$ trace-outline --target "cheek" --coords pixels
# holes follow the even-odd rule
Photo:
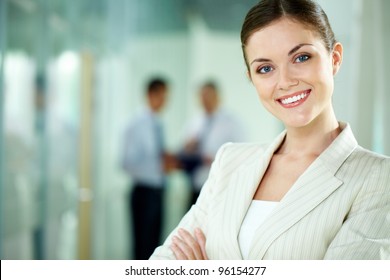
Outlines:
[[[259,100],[266,110],[272,113],[272,109],[274,101],[273,98],[273,87],[267,84],[262,83],[260,84],[254,84]]]
[[[323,63],[318,63],[315,68],[314,71],[313,76],[315,73],[318,77],[318,80],[327,83],[331,80],[333,80],[333,69],[332,64],[330,59],[324,58],[322,62]]]
[[[260,81],[255,81],[254,84],[257,94],[261,100],[266,100],[270,98],[272,98],[273,94],[274,86],[273,82],[270,80],[264,80]]]
[[[316,83],[320,85],[325,89],[332,90],[333,86],[333,76],[332,69],[328,67],[323,67],[317,70],[316,73],[318,74],[314,75],[313,80],[315,80]]]
[[[316,88],[320,88],[327,87],[333,83],[333,76],[332,69],[328,64],[324,63],[317,63],[319,64],[314,64],[309,67],[307,67],[299,69],[296,74],[296,78]]]

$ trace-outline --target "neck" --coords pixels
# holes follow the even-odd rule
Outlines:
[[[217,111],[219,109],[216,107],[214,108],[213,108],[207,111],[206,112],[207,115],[210,116],[214,115]]]
[[[154,115],[158,115],[160,110],[157,109],[150,106],[148,107],[150,108],[148,108],[150,112]]]
[[[287,132],[286,137],[279,150],[277,153],[295,155],[299,157],[304,156],[317,156],[323,152],[333,141],[340,133],[341,130],[332,108],[330,113],[324,116],[320,116],[304,127],[287,127]]]

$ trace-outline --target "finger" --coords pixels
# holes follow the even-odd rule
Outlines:
[[[173,252],[175,256],[176,260],[187,260],[187,258],[183,251],[174,243],[172,243],[170,247]]]
[[[195,257],[192,259],[203,259],[202,257],[202,253],[199,245],[195,238],[187,231],[183,229],[180,229],[178,232],[181,239],[188,247],[188,249],[192,252],[187,252],[189,253],[188,256],[192,255]]]
[[[206,251],[206,238],[203,232],[198,228],[196,228],[195,231],[195,236],[198,243],[201,249],[202,255],[204,257],[202,258],[207,260],[208,258]]]
[[[192,249],[192,253],[194,254],[195,258],[196,259],[200,260],[203,259],[202,251],[199,244],[195,238],[187,231],[183,229],[179,229],[179,234],[183,241]]]
[[[193,251],[191,247],[184,241],[180,238],[176,236],[171,240],[173,240],[173,244],[174,244],[183,252],[186,257],[186,259],[193,260],[195,260],[196,259]]]

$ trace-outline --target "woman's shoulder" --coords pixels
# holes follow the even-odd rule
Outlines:
[[[254,142],[244,142],[236,143],[228,142],[221,146],[217,153],[216,158],[216,162],[218,162],[218,165],[224,165],[227,163],[230,165],[234,163],[238,165],[243,163],[252,161],[257,160],[261,157],[269,146],[269,144],[260,143]]]
[[[386,168],[390,168],[390,157],[386,155],[375,152],[362,147],[361,146],[357,146],[357,147],[353,152],[351,156],[351,160],[362,160],[366,162],[371,166],[376,165],[383,165],[388,167]]]
[[[360,146],[358,146],[347,160],[346,165],[350,172],[354,174],[353,178],[359,177],[363,179],[367,188],[374,188],[377,190],[383,188],[387,193],[390,191],[389,187],[390,181],[390,157],[366,149]]]
[[[220,149],[224,151],[223,152],[228,154],[232,153],[236,153],[251,152],[256,151],[260,152],[266,150],[268,146],[269,148],[270,143],[250,142],[238,142],[232,143],[234,142],[229,142],[222,145]]]

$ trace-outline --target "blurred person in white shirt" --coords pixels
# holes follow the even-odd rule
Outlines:
[[[208,81],[201,86],[199,92],[199,97],[202,108],[202,113],[191,119],[187,125],[184,140],[184,147],[178,156],[181,166],[189,176],[191,189],[189,208],[196,202],[202,187],[208,176],[211,164],[220,146],[227,142],[242,142],[245,138],[244,130],[240,121],[234,114],[221,106],[221,97],[216,83],[212,81]]]

